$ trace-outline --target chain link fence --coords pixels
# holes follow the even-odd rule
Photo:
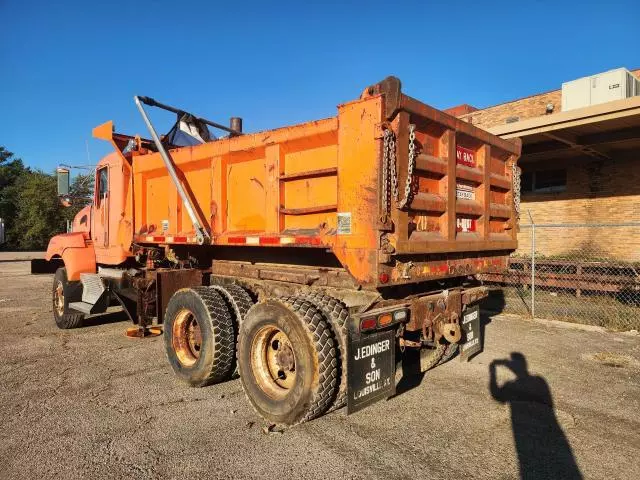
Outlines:
[[[493,288],[488,307],[496,311],[603,326],[607,328],[618,330],[640,329],[640,222],[608,224],[520,224],[519,249],[510,259],[507,273],[486,275],[481,279]]]

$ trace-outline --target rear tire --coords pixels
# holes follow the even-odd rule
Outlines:
[[[249,401],[258,414],[270,422],[290,426],[318,417],[326,411],[335,397],[338,380],[337,369],[336,346],[330,326],[321,311],[303,297],[292,297],[280,300],[268,300],[251,308],[240,327],[238,343],[238,362],[242,386]]]
[[[334,336],[337,341],[338,350],[337,355],[338,377],[339,379],[338,392],[335,400],[329,411],[333,411],[341,408],[345,406],[347,402],[347,334],[347,321],[349,317],[348,309],[344,303],[328,295],[318,292],[313,292],[304,297],[311,302],[322,311],[331,324]]]
[[[227,285],[211,285],[209,288],[213,289],[222,295],[226,302],[229,310],[233,314],[234,330],[234,364],[231,378],[235,378],[239,376],[239,372],[236,360],[236,354],[235,349],[237,345],[237,338],[240,326],[249,309],[255,304],[247,291],[241,286],[233,284]]]
[[[167,358],[178,378],[191,386],[201,387],[226,380],[230,377],[233,367],[235,347],[233,321],[232,316],[222,296],[214,289],[207,287],[197,287],[178,290],[171,298],[166,309],[164,328],[164,341]]]
[[[80,327],[84,321],[85,315],[69,308],[69,304],[73,302],[79,302],[82,298],[82,284],[78,281],[68,281],[66,268],[62,267],[57,269],[55,273],[52,292],[53,310],[54,319],[59,329],[68,329]]]

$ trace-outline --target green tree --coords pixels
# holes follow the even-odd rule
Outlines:
[[[41,250],[46,248],[51,237],[66,230],[66,221],[72,221],[78,211],[91,202],[93,195],[94,173],[75,175],[70,186],[71,207],[64,207],[57,196],[57,176],[38,171],[33,171],[24,165],[22,160],[0,145],[0,218],[4,219],[5,225],[6,243],[2,245],[2,249],[17,250]]]
[[[69,192],[69,196],[71,200],[71,206],[66,208],[63,207],[64,211],[63,215],[65,220],[72,221],[77,213],[84,207],[90,204],[92,200],[94,192],[94,172],[87,174],[79,174],[74,177],[70,185]]]
[[[21,176],[16,183],[17,195],[17,215],[12,229],[8,231],[9,244],[23,250],[40,250],[46,248],[48,242],[51,237],[66,230],[64,215],[57,194],[57,185],[55,176],[36,171]]]
[[[10,233],[13,229],[18,209],[18,195],[19,191],[16,185],[21,177],[30,173],[30,169],[26,168],[20,158],[16,158],[14,154],[1,145],[0,148],[0,217],[4,220],[7,237],[7,243],[2,247],[12,249],[18,248],[12,243]]]
[[[7,187],[15,183],[16,179],[24,173],[29,171],[29,169],[24,167],[23,161],[15,156],[12,152],[8,151],[4,146],[0,146],[0,193]]]

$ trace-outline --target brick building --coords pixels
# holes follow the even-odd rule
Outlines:
[[[627,98],[565,111],[561,111],[562,93],[560,89],[478,110],[467,104],[449,109],[450,113],[504,138],[520,137],[523,143],[522,156],[519,164],[522,168],[521,229],[519,236],[519,253],[530,253],[530,217],[537,224],[617,224],[640,223],[640,96]],[[571,252],[589,250],[594,256],[640,262],[640,226],[622,226],[610,229],[596,228],[561,228],[537,229],[537,238],[545,249],[541,254],[548,256],[561,256]],[[640,79],[640,69],[631,72]]]

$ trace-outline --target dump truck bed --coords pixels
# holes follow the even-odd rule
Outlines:
[[[517,216],[514,206],[513,174],[521,145],[501,139],[401,93],[399,81],[392,77],[365,90],[359,99],[339,106],[337,117],[170,150],[171,157],[202,222],[210,232],[212,246],[303,247],[328,250],[361,286],[373,288],[488,272],[503,268],[508,254],[515,249]],[[158,152],[136,155],[133,164],[134,241],[143,244],[187,244],[196,242],[195,230]]]

